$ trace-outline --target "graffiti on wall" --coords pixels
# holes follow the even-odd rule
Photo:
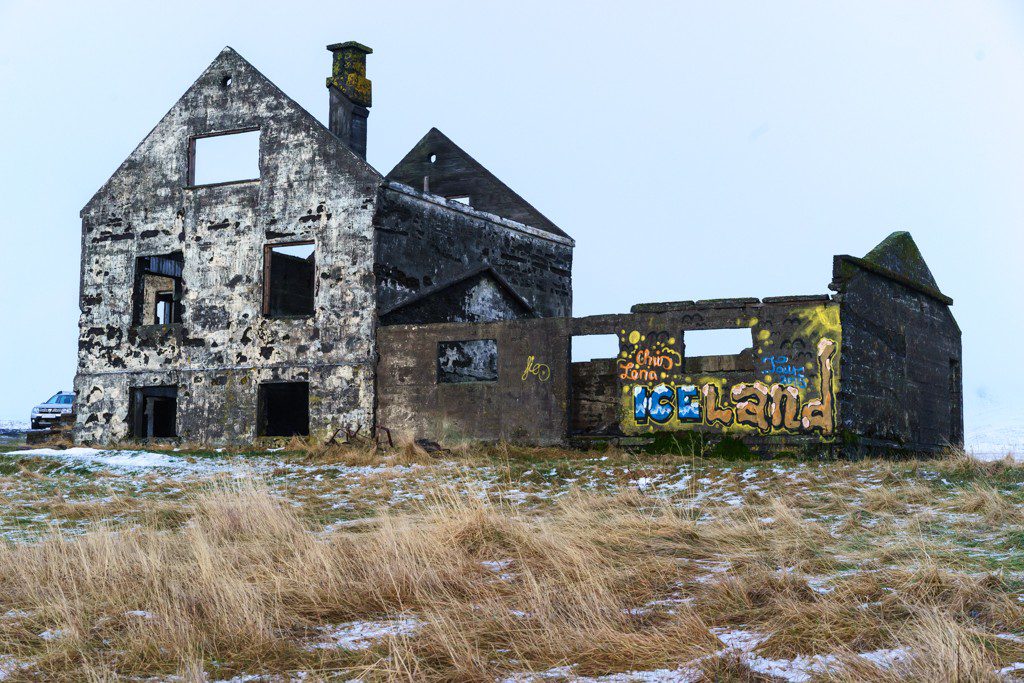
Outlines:
[[[621,354],[617,362],[619,379],[625,381],[649,382],[667,378],[670,373],[678,372],[682,364],[681,354],[674,348],[675,338],[665,333],[653,333],[649,335],[642,335],[637,331],[631,331],[624,340],[634,348],[631,352]]]
[[[780,383],[792,385],[801,388],[807,388],[807,379],[805,374],[805,370],[802,366],[794,365],[786,355],[771,355],[761,359],[764,374],[776,377]]]
[[[772,327],[755,319],[749,319],[749,326],[754,328],[755,348],[749,351],[757,359],[750,371],[738,370],[696,377],[687,375],[685,360],[677,347],[675,335],[665,332],[621,331],[618,377],[623,393],[623,429],[631,433],[666,429],[713,428],[724,431],[756,432],[762,434],[815,434],[826,437],[835,433],[840,331],[837,308],[816,305],[808,310],[799,310],[781,319],[787,334],[773,334]]]
[[[527,359],[524,371],[523,372],[521,378],[524,381],[528,380],[531,376],[535,377],[541,382],[547,381],[550,377],[551,372],[550,367],[546,364],[535,362],[535,355],[530,355]]]

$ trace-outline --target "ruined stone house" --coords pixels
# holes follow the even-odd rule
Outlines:
[[[378,425],[409,437],[558,443],[587,438],[650,441],[663,433],[777,451],[790,449],[931,451],[962,441],[960,334],[949,305],[908,233],[894,233],[864,258],[836,256],[830,295],[639,304],[626,314],[571,318],[572,239],[438,130],[433,129],[385,176],[365,162],[371,87],[366,75],[367,47],[351,42],[332,45],[328,126],[321,124],[230,48],[225,48],[82,210],[82,255],[77,438],[103,444],[123,439],[174,438],[216,444],[298,434],[326,438],[345,429],[371,434]],[[205,154],[216,142],[255,139],[253,173],[215,183],[200,172]],[[726,354],[687,354],[687,340],[714,328],[739,332],[743,347]],[[610,334],[615,344],[605,358],[571,363],[573,338]]]

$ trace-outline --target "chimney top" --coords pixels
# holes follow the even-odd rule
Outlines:
[[[364,107],[370,107],[372,102],[372,90],[371,81],[366,78],[366,55],[374,52],[371,48],[355,41],[349,41],[328,45],[327,50],[333,53],[332,74],[325,82],[328,87],[334,86],[354,104]]]
[[[348,49],[352,49],[363,52],[367,54],[372,54],[373,50],[369,47],[362,44],[356,41],[348,41],[332,44],[327,46],[327,50],[333,52]]]

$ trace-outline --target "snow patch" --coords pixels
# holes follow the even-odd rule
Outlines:
[[[388,637],[395,636],[411,635],[419,628],[420,622],[413,618],[398,619],[381,621],[356,621],[338,625],[321,627],[322,640],[309,646],[309,650],[322,649],[335,649],[360,650],[369,648],[378,640]]]
[[[144,451],[122,450],[105,450],[83,447],[73,447],[65,449],[41,448],[20,450],[7,452],[3,456],[23,456],[51,458],[71,463],[85,463],[101,465],[114,469],[125,470],[142,470],[154,468],[164,468],[182,471],[218,470],[225,469],[224,463],[204,462],[179,456]]]

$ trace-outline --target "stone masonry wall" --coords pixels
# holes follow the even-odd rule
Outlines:
[[[378,240],[377,275],[380,309],[385,310],[427,288],[438,286],[461,277],[485,265],[491,265],[519,295],[529,302],[539,317],[570,316],[572,303],[571,276],[573,243],[570,239],[503,220],[433,195],[427,195],[395,183],[388,183],[382,190],[377,222]]]
[[[381,177],[240,56],[227,47],[123,164],[83,210],[79,367],[75,385],[79,401],[77,439],[107,443],[126,437],[130,388],[139,386],[178,385],[178,433],[182,438],[212,443],[250,440],[255,436],[257,385],[270,380],[309,380],[311,431],[325,433],[343,425],[372,423],[375,290],[373,275],[374,234],[372,224]],[[265,245],[314,240],[316,268],[315,316],[303,319],[267,319],[262,313]],[[189,187],[189,149],[191,137],[250,128],[260,129],[260,180],[215,186]],[[170,327],[132,327],[132,294],[136,257],[179,251],[184,255],[183,321]]]
[[[843,383],[841,394],[843,428],[856,436],[854,444],[866,452],[874,448],[902,448],[912,451],[937,451],[949,445],[963,445],[963,413],[960,376],[961,344],[960,331],[947,304],[910,287],[866,270],[858,270],[842,286],[839,296],[843,326]]]

